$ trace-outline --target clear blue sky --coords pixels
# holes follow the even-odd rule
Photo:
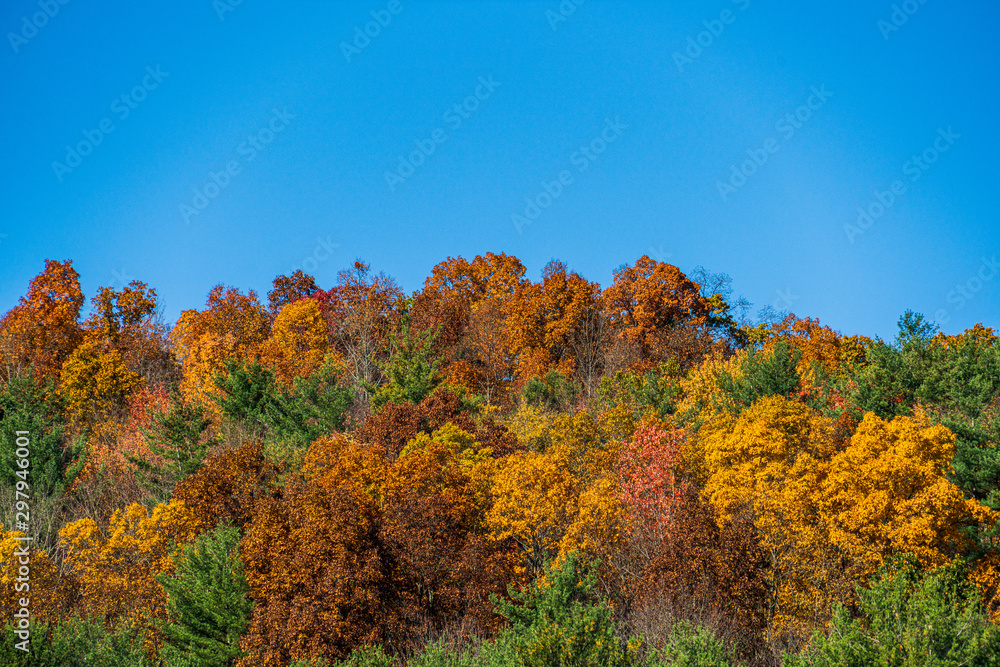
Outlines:
[[[843,332],[893,337],[897,318],[907,308],[945,319],[946,333],[980,322],[1000,326],[1000,271],[988,265],[1000,249],[996,196],[1000,164],[1000,11],[995,1],[911,0],[893,17],[893,2],[781,3],[746,0],[647,2],[566,2],[285,2],[213,0],[162,3],[8,0],[0,11],[0,105],[4,128],[0,238],[0,313],[12,307],[47,258],[74,260],[89,299],[97,287],[136,277],[158,289],[168,322],[186,308],[200,308],[213,285],[221,283],[266,294],[272,278],[304,264],[325,287],[357,256],[395,277],[406,291],[418,289],[434,265],[448,256],[506,252],[520,257],[533,280],[553,257],[606,286],[615,267],[649,253],[689,271],[698,265],[732,275],[735,290],[755,303],[815,317]],[[859,206],[878,212],[878,191],[886,204],[883,215],[856,229]],[[526,197],[544,206],[529,224],[514,224],[511,214],[526,215]],[[399,160],[418,148],[435,149],[411,172]]]

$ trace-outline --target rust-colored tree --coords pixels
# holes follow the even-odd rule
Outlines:
[[[318,302],[328,325],[329,341],[335,351],[343,357],[351,384],[354,388],[356,404],[366,408],[370,392],[383,382],[381,367],[388,355],[391,334],[396,330],[403,293],[393,279],[384,273],[373,274],[370,265],[358,260],[351,269],[341,271],[336,285],[329,290],[316,292],[313,296]]]
[[[23,375],[30,367],[38,378],[52,377],[59,379],[63,363],[80,342],[82,334],[78,320],[84,300],[77,271],[72,267],[72,261],[59,262],[46,259],[44,271],[31,281],[27,295],[20,298],[19,303],[0,320],[0,372],[4,381]]]
[[[248,655],[238,663],[244,667],[281,667],[297,660],[317,658],[344,659],[354,648],[382,640],[384,603],[391,595],[378,538],[379,514],[376,500],[352,483],[329,474],[307,482],[293,480],[279,498],[262,499],[239,547],[255,607],[240,646]]]
[[[268,294],[268,311],[272,317],[276,317],[283,307],[298,300],[311,297],[320,290],[312,275],[306,274],[301,269],[295,271],[291,276],[281,275],[275,278],[272,284],[273,288]]]
[[[713,311],[713,305],[700,294],[699,285],[689,279],[675,266],[642,256],[633,267],[622,268],[615,272],[613,284],[604,291],[602,298],[604,309],[619,345],[636,345],[641,358],[635,365],[644,369],[665,358],[661,350],[664,346],[664,336],[677,327],[708,324]]]

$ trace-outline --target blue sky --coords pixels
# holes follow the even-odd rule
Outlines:
[[[168,4],[10,0],[0,11],[0,108],[7,122],[2,169],[5,207],[0,222],[0,313],[12,307],[47,258],[74,260],[89,299],[98,287],[136,278],[157,288],[168,322],[186,308],[199,308],[218,282],[265,295],[274,276],[305,266],[325,288],[358,256],[413,291],[445,257],[503,251],[520,257],[534,280],[553,257],[606,287],[615,268],[647,254],[689,271],[698,265],[731,275],[735,291],[755,303],[814,317],[842,332],[893,337],[899,314],[913,308],[955,333],[977,322],[1000,326],[1000,233],[994,196],[998,179],[1000,10],[994,1],[767,3],[760,0],[685,2],[331,2],[194,1]]]

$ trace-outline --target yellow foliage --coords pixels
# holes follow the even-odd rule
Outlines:
[[[60,577],[56,566],[45,551],[36,551],[28,541],[16,539],[26,536],[22,531],[5,531],[0,523],[0,611],[5,619],[12,619],[15,612],[21,608],[20,598],[28,598],[32,621],[52,621],[58,618],[68,602],[66,598],[67,587]],[[26,564],[30,573],[24,577],[19,571]],[[29,546],[29,555],[25,557],[23,549]]]
[[[690,371],[686,377],[679,380],[683,396],[678,404],[677,414],[687,421],[697,424],[708,419],[715,414],[713,398],[718,391],[718,378],[722,372],[728,372],[735,380],[743,376],[740,367],[748,354],[748,350],[741,350],[735,355],[727,357],[721,350],[713,349],[712,353],[705,358],[700,365]]]
[[[150,514],[143,505],[136,503],[116,512],[111,518],[107,534],[103,533],[92,519],[84,518],[66,525],[59,533],[68,569],[78,577],[85,613],[98,615],[110,621],[123,617],[135,616],[143,621],[164,617],[165,594],[153,575],[171,571],[173,549],[196,538],[196,522],[182,502],[174,502],[156,505]]]
[[[137,374],[128,370],[118,350],[104,346],[97,337],[90,335],[71,353],[62,366],[62,380],[60,391],[67,400],[67,410],[71,417],[78,420],[84,420],[96,417],[103,410],[113,407],[123,407],[130,393],[140,386],[143,381]]]
[[[563,556],[575,549],[592,555],[612,549],[619,538],[621,513],[615,464],[620,447],[617,443],[607,443],[597,423],[587,412],[552,417],[548,445],[544,451],[527,451],[512,455],[500,462],[492,481],[494,503],[486,518],[494,540],[513,538],[526,555],[530,567],[539,569],[546,556]]]
[[[753,518],[763,546],[771,555],[772,631],[802,637],[827,619],[832,601],[849,599],[853,584],[843,576],[841,554],[830,541],[825,525],[819,518],[818,498],[834,446],[827,421],[810,408],[782,397],[768,397],[760,400],[738,417],[720,415],[704,426],[700,435],[702,464],[708,476],[704,491],[718,511],[721,520],[745,511]]]
[[[970,539],[961,532],[964,526],[979,524],[994,525],[997,514],[973,500],[966,500],[961,491],[947,479],[955,453],[955,436],[945,426],[932,426],[921,412],[916,418],[898,417],[887,423],[870,412],[862,420],[846,449],[833,458],[823,489],[823,511],[829,521],[831,538],[851,554],[860,568],[859,577],[868,578],[891,552],[909,552],[915,554],[925,567],[940,567],[971,546]]]
[[[313,373],[322,363],[328,348],[327,335],[327,324],[320,312],[317,302],[313,299],[301,299],[283,306],[273,325],[270,338],[264,345],[262,351],[262,362],[268,366],[274,366],[276,378],[290,385],[295,377],[306,377]]]
[[[262,344],[268,339],[270,325],[266,311],[259,303],[252,289],[247,296],[232,288],[225,290],[221,285],[210,291],[205,311],[185,310],[169,335],[184,369],[184,378],[180,388],[188,399],[204,401],[214,390],[213,376],[224,372],[226,360],[258,360]]]

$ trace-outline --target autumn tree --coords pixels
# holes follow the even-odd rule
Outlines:
[[[378,544],[378,508],[375,500],[351,483],[327,476],[308,482],[292,481],[279,498],[261,500],[240,546],[254,607],[241,647],[248,655],[237,663],[246,667],[282,666],[299,659],[346,657],[352,649],[381,639],[384,591],[388,584]]]
[[[259,358],[260,349],[270,335],[270,322],[266,311],[259,303],[254,291],[244,295],[234,288],[225,289],[221,284],[209,293],[205,311],[185,310],[169,335],[184,369],[184,378],[180,388],[187,398],[206,400],[215,390],[212,379],[217,375],[226,371],[226,360],[255,360]]]
[[[148,628],[156,619],[163,620],[165,612],[165,596],[154,575],[173,571],[172,555],[176,545],[192,540],[196,535],[194,519],[181,502],[155,505],[151,512],[139,504],[134,504],[116,512],[112,517],[107,533],[101,531],[93,519],[85,518],[67,524],[60,532],[67,571],[79,580],[82,612],[112,622],[126,617]]]
[[[507,584],[513,580],[518,555],[511,541],[495,541],[488,538],[483,519],[488,503],[488,477],[492,462],[492,451],[475,442],[471,434],[455,427],[447,425],[429,435],[419,434],[388,469],[384,494],[383,518],[380,536],[387,548],[387,560],[391,563],[394,595],[386,636],[398,650],[419,647],[425,637],[441,633],[451,624],[466,622],[486,632],[499,626],[488,598],[490,594],[503,592]]]
[[[260,443],[249,441],[240,446],[209,456],[198,471],[182,480],[173,488],[172,500],[183,503],[199,530],[208,530],[222,523],[229,523],[243,531],[253,519],[256,504],[274,491],[280,470],[264,456]]]
[[[173,357],[170,353],[167,332],[158,315],[158,298],[156,290],[139,281],[133,281],[119,291],[106,287],[100,288],[92,301],[92,315],[82,324],[87,340],[99,341],[103,351],[115,350],[120,356],[127,370],[149,382],[168,384],[179,380],[179,370]]]
[[[576,370],[575,342],[579,342],[578,331],[594,317],[599,308],[600,286],[585,280],[578,274],[569,270],[565,263],[553,261],[544,267],[541,283],[522,282],[507,303],[507,315],[505,323],[505,342],[517,360],[518,385],[522,387],[528,378],[542,376],[550,370],[572,375]]]
[[[834,449],[829,422],[809,407],[779,396],[766,396],[736,417],[724,413],[704,426],[698,436],[699,456],[708,475],[704,490],[722,521],[745,512],[751,517],[763,547],[770,556],[768,615],[775,633],[803,640],[812,629],[823,623],[833,600],[848,599],[852,591],[845,576],[845,556],[831,540],[828,527],[820,517],[823,484]]]
[[[700,293],[699,286],[686,277],[676,266],[655,261],[644,255],[633,267],[622,267],[614,273],[614,282],[602,294],[603,307],[615,336],[622,343],[635,345],[639,354],[638,365],[648,365],[649,361],[665,360],[675,355],[662,353],[665,338],[673,328],[683,325],[708,324],[714,308]]]
[[[864,582],[892,553],[913,553],[925,567],[938,566],[971,551],[973,544],[965,533],[965,527],[982,525],[990,527],[996,522],[996,514],[974,500],[966,500],[959,489],[947,478],[955,452],[955,436],[943,426],[931,426],[926,416],[896,418],[887,423],[869,412],[858,427],[847,448],[834,456],[822,488],[821,511],[830,527],[830,539],[851,555],[858,569],[856,577]]]
[[[273,288],[268,294],[268,311],[272,317],[276,317],[283,307],[291,303],[313,296],[319,289],[313,277],[300,269],[293,272],[291,276],[281,275],[275,278],[272,284]]]
[[[769,587],[770,554],[761,544],[750,514],[733,514],[721,522],[713,506],[703,498],[697,488],[688,485],[673,502],[671,521],[660,540],[648,556],[636,553],[635,536],[631,538],[616,559],[631,560],[642,569],[630,569],[622,584],[630,603],[630,626],[655,645],[669,640],[673,624],[679,619],[712,629],[744,660],[752,664],[767,651],[767,632],[770,624]]]
[[[261,362],[265,365],[273,367],[276,377],[286,385],[291,385],[295,378],[306,378],[318,369],[323,362],[328,348],[327,341],[327,325],[321,314],[317,301],[310,299],[300,299],[282,307],[273,324],[270,337],[262,346]]]
[[[488,403],[497,401],[505,402],[517,368],[517,356],[521,349],[504,335],[510,309],[527,283],[524,277],[525,269],[517,258],[503,254],[488,253],[468,261],[461,257],[448,259],[435,266],[414,304],[413,321],[419,327],[441,327],[438,346],[443,360],[443,372],[448,383],[485,396]]]
[[[82,335],[78,320],[84,301],[77,272],[72,266],[72,261],[59,262],[46,259],[44,271],[32,280],[26,296],[21,297],[17,305],[0,320],[0,361],[4,381],[23,375],[31,368],[38,377],[59,377],[63,363],[78,344]]]
[[[619,449],[601,437],[599,426],[589,414],[582,412],[575,415],[557,417],[550,442],[543,451],[518,452],[505,458],[493,477],[494,503],[486,517],[495,540],[513,539],[524,554],[525,563],[530,571],[537,573],[547,559],[577,551],[594,557],[616,547],[621,532],[622,510],[617,491],[618,480],[613,470]]]
[[[343,357],[357,399],[366,406],[370,387],[381,385],[383,379],[379,364],[387,357],[390,336],[397,326],[399,307],[403,294],[394,280],[383,272],[373,275],[370,265],[358,260],[352,268],[339,272],[337,284],[329,290],[316,292],[313,298],[317,299],[328,325],[329,339],[333,349]]]

